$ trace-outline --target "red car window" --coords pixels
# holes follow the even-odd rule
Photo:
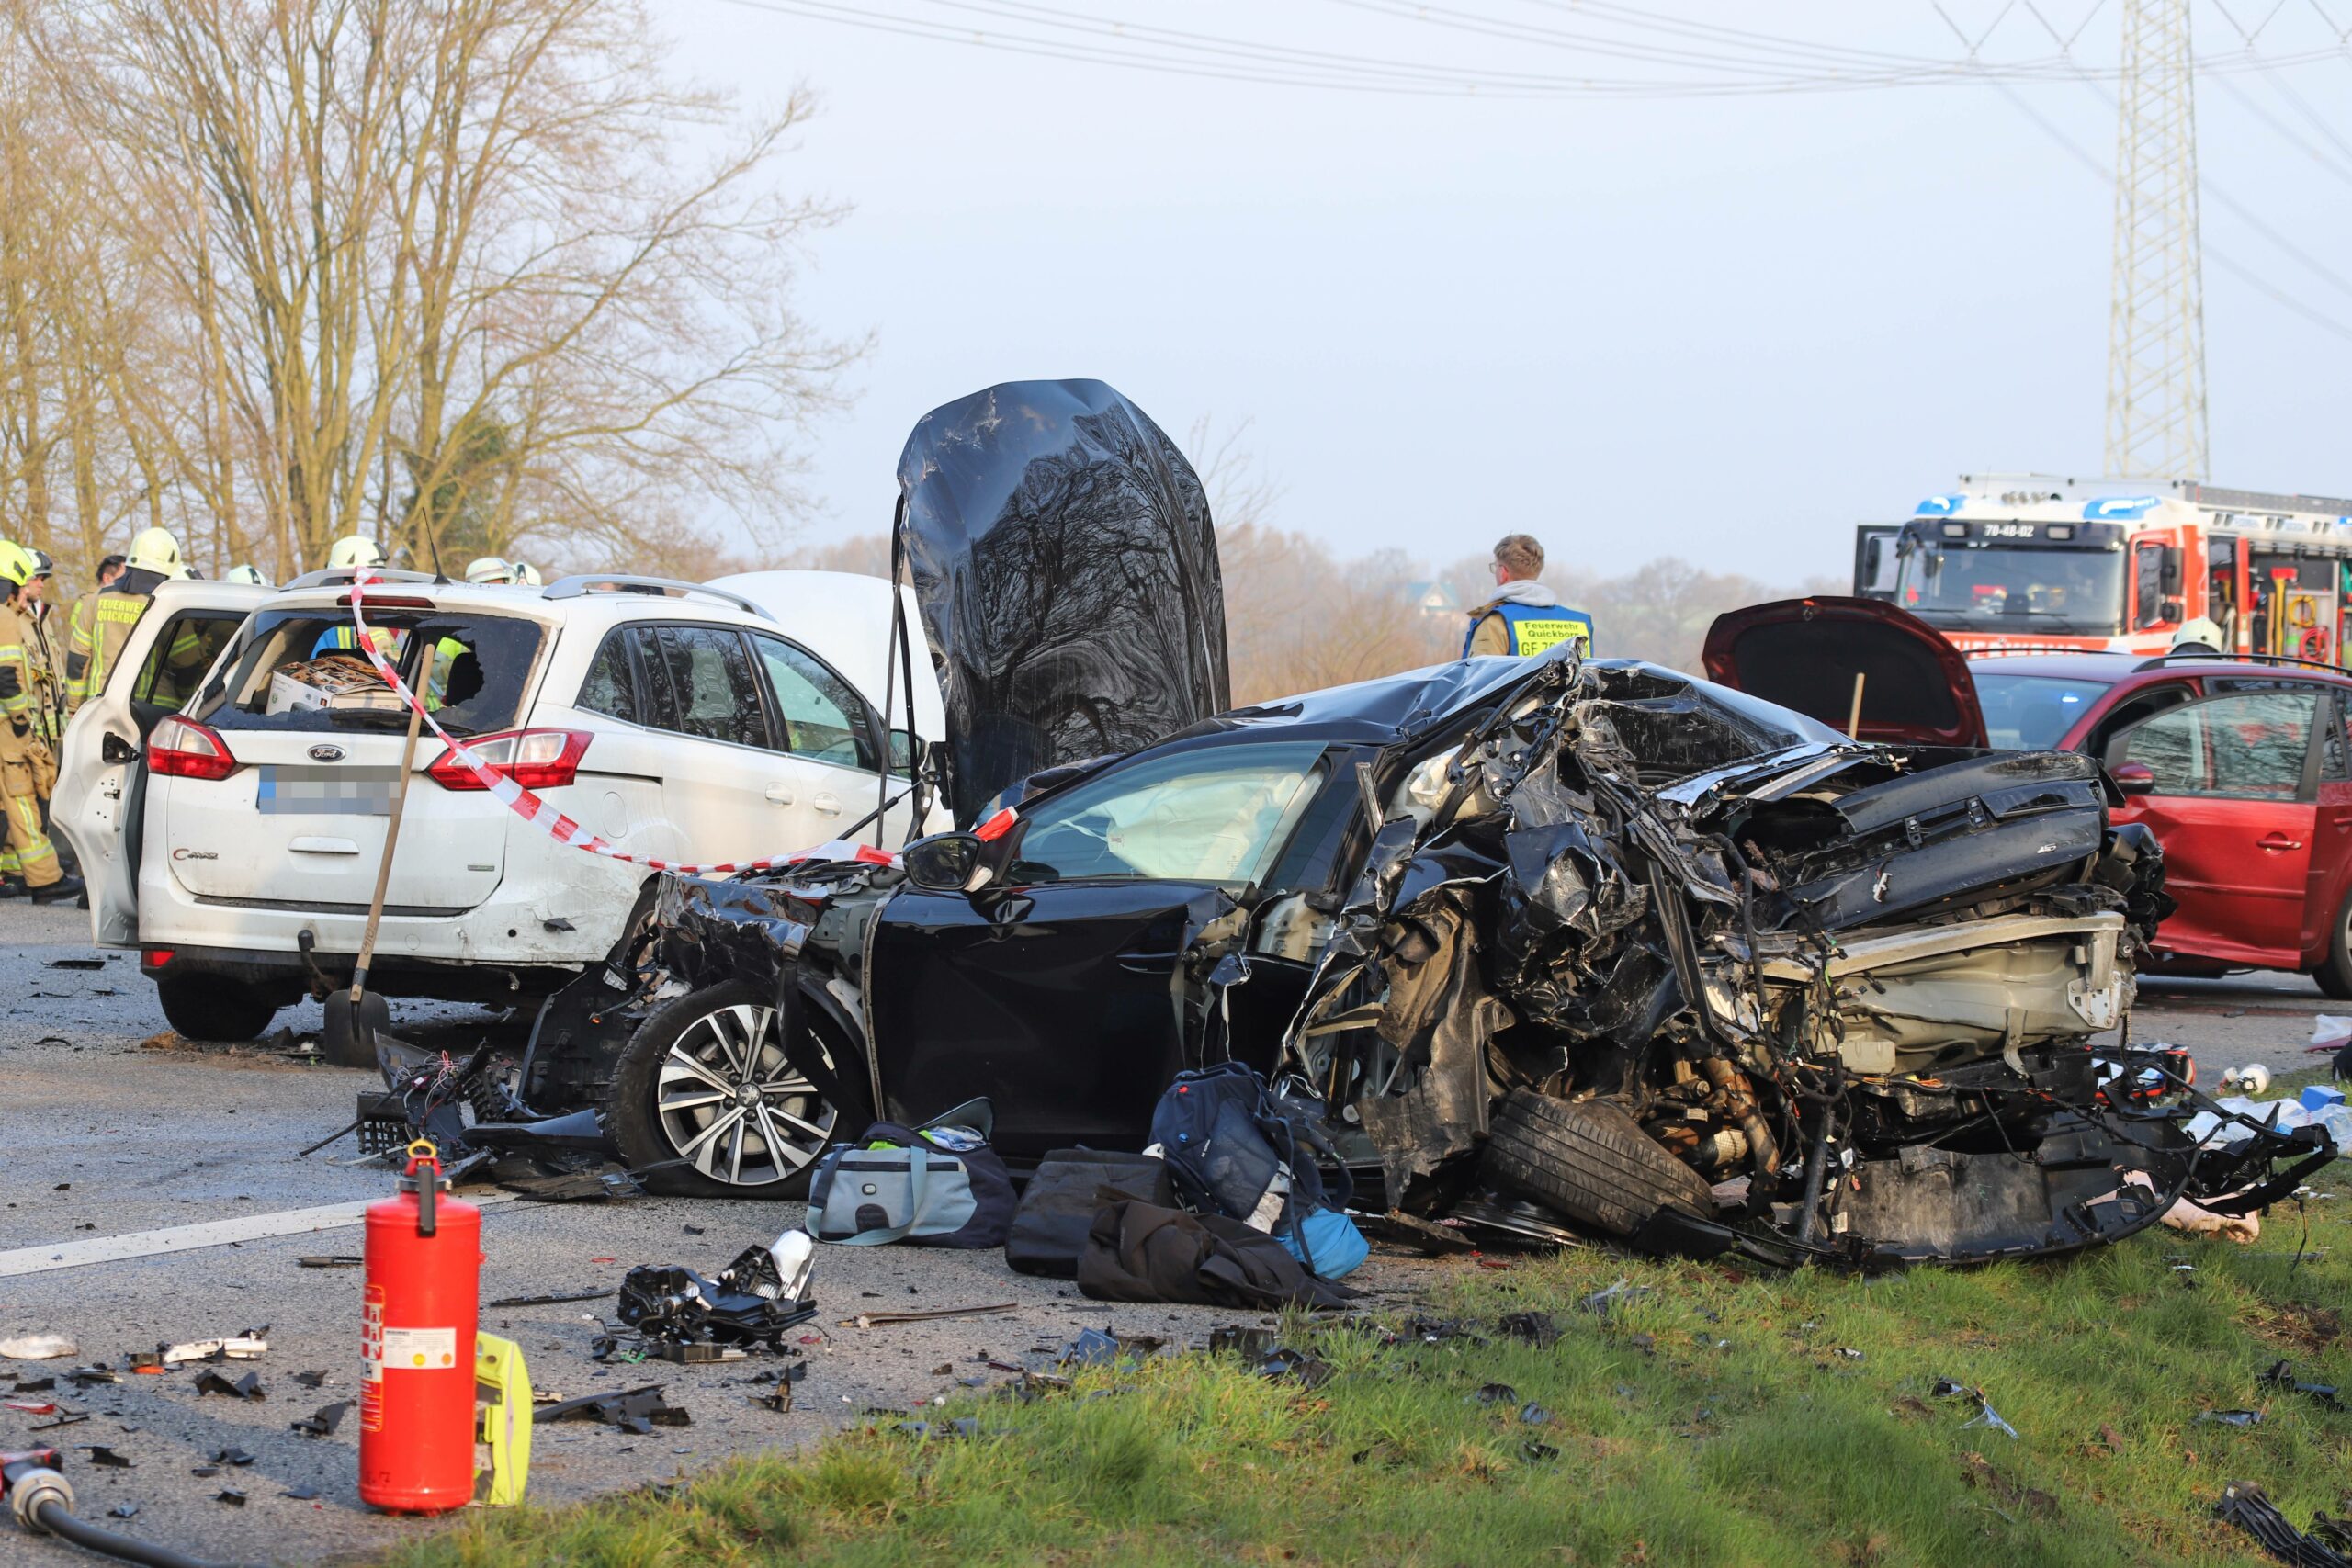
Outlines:
[[[2233,693],[2176,707],[2151,719],[2120,738],[2113,761],[2145,763],[2155,775],[2154,794],[2292,800],[2300,795],[2318,701],[2315,691]]]

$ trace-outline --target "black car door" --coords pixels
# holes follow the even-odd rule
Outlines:
[[[919,1121],[978,1094],[994,1101],[998,1146],[1017,1156],[1079,1143],[1105,1147],[1141,1147],[1159,1092],[1199,1048],[1203,990],[1195,946],[1204,935],[1241,934],[1238,898],[1268,872],[1327,778],[1319,742],[1229,743],[1138,756],[1027,808],[1013,838],[998,847],[992,883],[971,894],[902,889],[878,915],[867,982],[884,1100],[894,1115]]]

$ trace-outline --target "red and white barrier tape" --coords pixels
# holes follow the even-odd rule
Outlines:
[[[453,757],[501,802],[560,843],[599,856],[672,874],[690,875],[727,874],[770,870],[793,863],[823,861],[854,861],[873,864],[898,865],[899,856],[876,846],[836,840],[789,853],[742,862],[686,864],[623,852],[558,810],[555,807],[513,781],[445,729],[424,701],[401,680],[395,668],[378,649],[362,614],[366,589],[375,583],[371,574],[364,570],[356,575],[351,587],[351,603],[359,648],[387,684],[449,749]]]

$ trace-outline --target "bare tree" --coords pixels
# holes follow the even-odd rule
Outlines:
[[[218,521],[216,553],[261,556],[285,572],[318,562],[334,536],[364,531],[422,559],[438,549],[529,553],[595,565],[709,548],[715,512],[760,536],[791,515],[797,444],[809,416],[835,402],[835,375],[861,345],[824,340],[786,302],[800,249],[833,211],[779,195],[774,176],[808,103],[801,96],[747,120],[726,96],[676,84],[642,0],[68,0],[17,15],[16,29],[83,136],[110,212],[128,216],[175,330],[153,337],[175,355],[175,374],[111,388],[118,416],[146,420],[150,461]],[[159,383],[173,400],[167,419],[146,398]],[[717,149],[695,164],[686,143]]]

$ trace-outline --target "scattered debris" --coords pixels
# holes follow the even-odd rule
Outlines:
[[[1560,1450],[1547,1443],[1532,1439],[1522,1443],[1521,1450],[1523,1457],[1533,1462],[1547,1462],[1557,1460],[1560,1455]]]
[[[215,1494],[216,1500],[227,1506],[242,1508],[246,1503],[246,1494],[238,1488],[224,1488]]]
[[[131,1468],[132,1461],[108,1446],[97,1445],[86,1445],[90,1463],[96,1466],[107,1468]]]
[[[491,1308],[508,1308],[566,1303],[604,1299],[616,1293],[612,1288],[514,1296],[492,1300],[485,1304]]]
[[[533,1410],[534,1426],[565,1420],[588,1420],[604,1422],[639,1436],[650,1436],[654,1426],[681,1427],[691,1425],[688,1411],[667,1403],[661,1383],[616,1393],[587,1395],[537,1405]]]
[[[330,1374],[322,1370],[299,1371],[293,1374],[293,1380],[299,1386],[314,1390],[323,1386],[330,1380]]]
[[[361,1267],[364,1260],[359,1255],[309,1255],[297,1258],[299,1268],[317,1269]]]
[[[138,1505],[127,1504],[115,1505],[108,1511],[109,1517],[126,1520],[136,1517],[140,1511]]]
[[[290,1429],[308,1437],[323,1438],[331,1436],[352,1406],[353,1401],[346,1400],[332,1403],[322,1407],[311,1416],[289,1423]]]
[[[77,1354],[80,1347],[72,1339],[63,1336],[34,1334],[0,1340],[0,1359],[35,1360],[58,1359]]]
[[[2194,1419],[2199,1423],[2216,1424],[2248,1429],[2258,1425],[2266,1418],[2262,1411],[2248,1409],[2234,1409],[2223,1411],[2210,1410],[2199,1412]]]
[[[282,1496],[290,1499],[303,1501],[312,1501],[322,1495],[317,1488],[307,1485],[300,1485],[282,1493]]]
[[[195,1387],[199,1394],[218,1394],[247,1401],[257,1401],[266,1397],[257,1372],[249,1372],[242,1378],[232,1381],[221,1373],[209,1370],[200,1373],[195,1381]]]
[[[2229,1483],[2214,1510],[2216,1517],[2250,1535],[2267,1552],[2295,1568],[2352,1568],[2352,1560],[2320,1540],[2297,1531],[2254,1482],[2235,1481]]]
[[[1090,1327],[1084,1329],[1057,1354],[1055,1364],[1059,1366],[1080,1365],[1109,1365],[1114,1363],[1120,1353],[1120,1345],[1112,1336],[1101,1330]]]
[[[63,957],[46,961],[46,967],[56,970],[99,971],[105,969],[105,960],[99,957]]]
[[[1621,1278],[1609,1287],[1583,1298],[1578,1303],[1580,1310],[1604,1317],[1610,1317],[1616,1308],[1624,1303],[1654,1293],[1651,1288],[1630,1286],[1627,1280]]]
[[[223,1464],[234,1467],[250,1466],[254,1461],[254,1456],[241,1449],[232,1447],[217,1451],[210,1461],[215,1464]]]
[[[131,1352],[130,1361],[133,1371],[156,1368],[167,1369],[201,1361],[257,1359],[267,1352],[266,1325],[237,1336],[174,1344],[159,1344],[154,1352]]]
[[[840,1325],[864,1328],[947,1318],[985,1315],[1014,1310],[1017,1303],[1010,1302],[987,1305],[937,1309],[923,1311],[861,1314],[853,1318],[841,1320]]]
[[[644,1265],[630,1269],[620,1285],[616,1315],[657,1352],[662,1346],[734,1346],[782,1350],[784,1331],[814,1316],[818,1308],[807,1295],[809,1258],[792,1241],[806,1233],[787,1230],[772,1247],[749,1247],[714,1280],[684,1267]]]
[[[1561,1334],[1549,1314],[1532,1310],[1505,1314],[1498,1321],[1498,1330],[1507,1337],[1517,1339],[1542,1348],[1549,1348],[1558,1341]]]
[[[2342,1412],[2347,1408],[2335,1386],[2299,1381],[2294,1376],[2290,1361],[2282,1358],[2258,1376],[2257,1382],[2266,1386],[2304,1393],[2327,1409]]]
[[[1260,1365],[1260,1375],[1271,1381],[1291,1380],[1308,1392],[1319,1388],[1335,1374],[1335,1369],[1324,1360],[1291,1348],[1277,1348]]]
[[[1961,1425],[1962,1430],[1981,1426],[2002,1433],[2017,1440],[2020,1434],[1994,1409],[1982,1388],[1965,1385],[1948,1378],[1937,1378],[1932,1383],[1930,1393],[1936,1398],[1966,1398],[1977,1405],[1979,1414]]]

